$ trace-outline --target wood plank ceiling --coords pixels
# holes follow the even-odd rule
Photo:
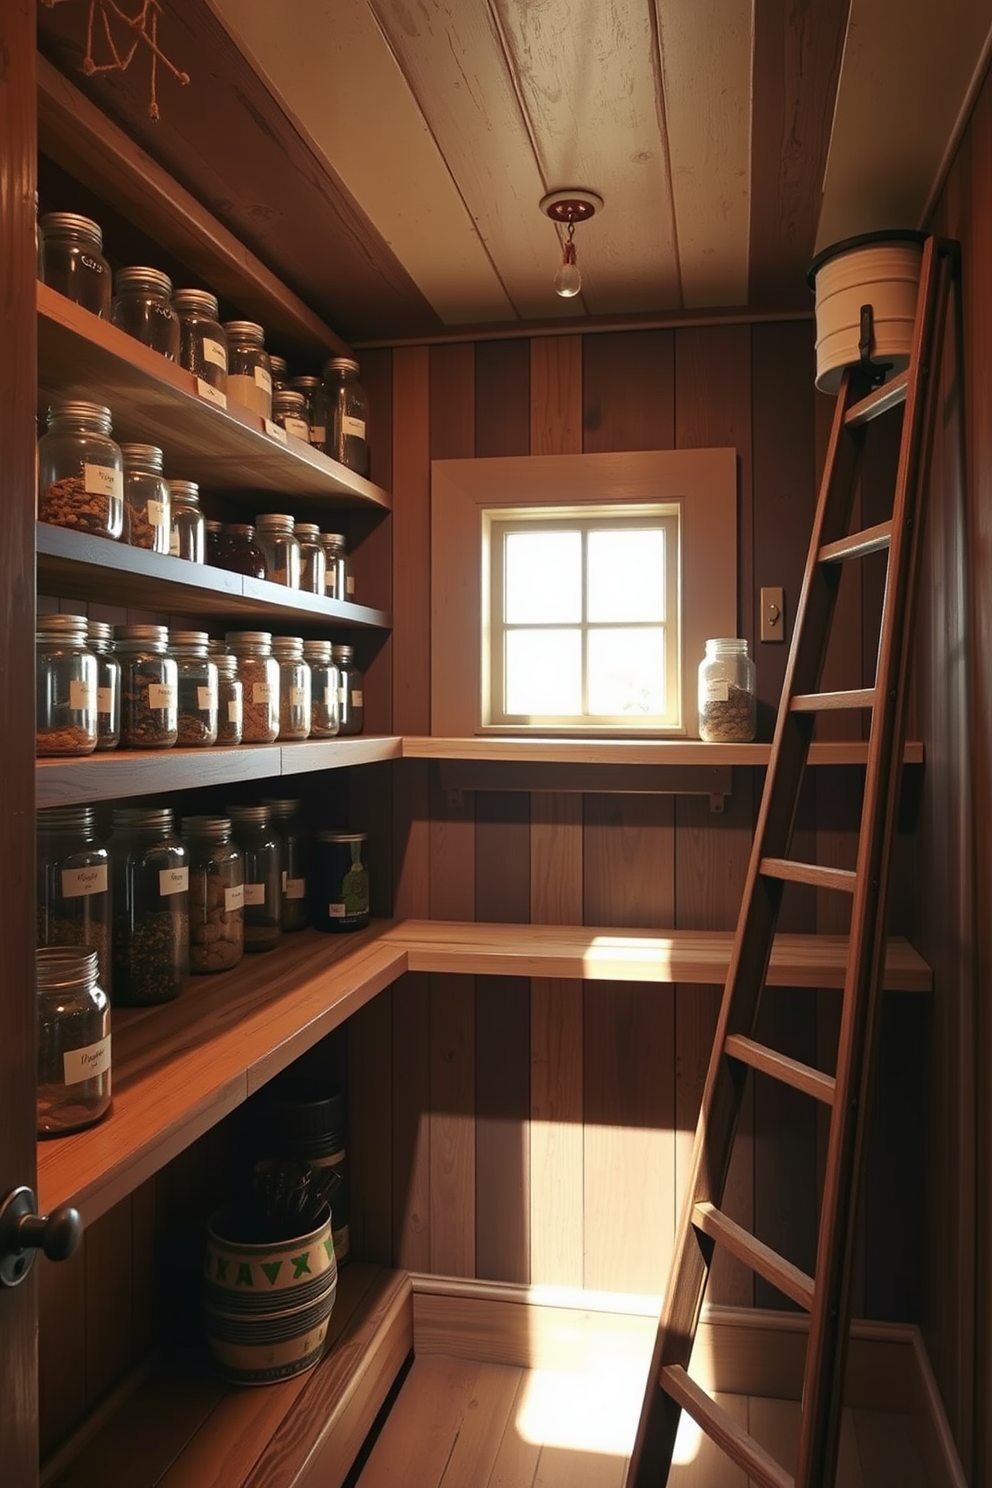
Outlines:
[[[816,248],[854,233],[919,223],[986,51],[992,0],[365,0],[165,0],[159,40],[192,81],[181,91],[167,75],[160,78],[161,122],[149,122],[147,69],[81,78],[86,4],[76,1],[38,11],[41,48],[352,342],[429,335],[453,326],[528,326],[577,318],[592,321],[709,309],[803,312],[811,308],[804,272]],[[583,291],[574,301],[555,296],[556,229],[538,210],[544,192],[570,186],[588,187],[604,197],[604,211],[576,232]]]

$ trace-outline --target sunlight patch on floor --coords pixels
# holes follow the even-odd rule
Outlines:
[[[534,1369],[529,1375],[515,1424],[518,1434],[527,1442],[558,1448],[624,1457],[629,1456],[635,1437],[643,1398],[644,1372],[619,1369],[596,1373]],[[674,1461],[688,1464],[698,1453],[701,1434],[694,1422],[683,1414]]]

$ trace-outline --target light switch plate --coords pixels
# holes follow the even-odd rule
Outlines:
[[[760,638],[762,642],[782,642],[785,638],[784,592],[783,587],[761,587],[760,592]]]

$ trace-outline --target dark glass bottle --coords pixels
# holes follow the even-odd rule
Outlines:
[[[234,805],[227,809],[232,823],[234,839],[243,856],[244,866],[244,947],[246,951],[266,951],[275,947],[281,938],[281,862],[279,841],[268,805]]]

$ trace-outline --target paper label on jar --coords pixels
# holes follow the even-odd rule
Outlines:
[[[270,370],[260,365],[256,365],[253,370],[254,380],[256,385],[265,392],[271,394],[272,388],[272,380]]]
[[[196,380],[196,388],[198,396],[203,400],[213,404],[223,409],[227,410],[227,396],[224,391],[215,387],[204,379],[198,376]]]
[[[352,702],[355,709],[363,707],[363,691],[359,689],[355,689],[352,693]]]
[[[61,893],[64,898],[78,897],[106,892],[108,887],[108,867],[104,863],[87,867],[61,870]]]
[[[328,913],[329,917],[335,918],[339,917],[344,918],[347,912],[346,904],[333,902],[328,904]]]
[[[273,688],[267,683],[259,683],[257,682],[252,684],[252,703],[258,705],[270,705],[273,700]]]
[[[703,684],[702,688],[704,700],[708,702],[728,702],[729,694],[728,683],[726,679],[707,679]]]
[[[289,899],[302,899],[305,897],[306,885],[306,879],[298,878],[300,879],[287,879],[284,888],[285,897]]]
[[[224,911],[229,913],[243,908],[245,901],[245,886],[241,884],[231,887],[225,888],[224,895]]]
[[[84,466],[84,488],[87,493],[122,499],[124,492],[122,471],[86,462]]]
[[[338,689],[338,699],[339,703],[342,707],[346,705],[347,701],[347,690],[346,686],[340,686]]]
[[[111,1068],[111,1037],[109,1033],[105,1038],[93,1044],[78,1049],[67,1051],[63,1054],[63,1077],[65,1085],[70,1086],[99,1077]]]
[[[346,435],[364,439],[365,435],[365,421],[351,416],[343,415],[341,421],[342,433]]]
[[[315,445],[322,447],[326,440],[326,426],[312,425],[310,429],[310,442]]]
[[[291,434],[305,442],[309,442],[310,430],[308,423],[301,419],[291,416],[286,416],[282,426],[287,434]]]
[[[97,695],[97,709],[100,716],[110,717],[113,711],[114,691],[112,688],[98,688]]]
[[[265,906],[265,883],[257,883],[255,884],[244,884],[243,891],[244,896],[243,901],[245,906]]]
[[[349,575],[346,578],[346,595],[349,597],[353,596],[355,592],[355,580],[353,576]]]
[[[170,684],[150,683],[148,689],[148,704],[150,708],[165,710],[174,709],[177,705],[177,688]]]
[[[206,711],[213,711],[217,706],[217,699],[216,694],[213,688],[209,686],[197,686],[197,705],[199,710]]]
[[[159,891],[161,896],[169,896],[174,894],[188,891],[188,883],[189,871],[187,866],[163,869],[159,871]]]
[[[227,709],[228,722],[233,725],[240,725],[242,721],[242,707],[237,699],[228,700]]]
[[[169,552],[171,556],[180,556],[180,533],[176,530],[172,530],[170,537]]]
[[[91,710],[95,705],[97,690],[90,683],[78,680],[71,680],[69,690],[69,700],[70,708],[75,711]]]
[[[278,423],[268,418],[263,419],[265,431],[271,436],[275,438],[284,444],[288,443],[286,430]]]
[[[307,699],[306,688],[299,686],[291,686],[289,690],[289,700],[291,708],[301,708],[305,707]]]
[[[227,350],[225,345],[209,337],[204,337],[201,344],[203,360],[226,371],[228,365]]]
[[[155,527],[165,527],[169,522],[169,510],[165,503],[151,499],[146,504],[146,511],[148,523]]]

